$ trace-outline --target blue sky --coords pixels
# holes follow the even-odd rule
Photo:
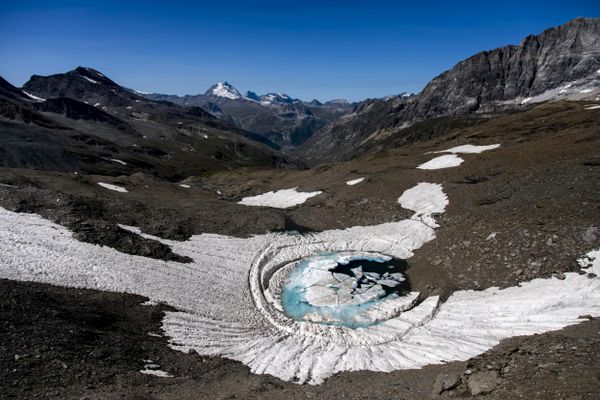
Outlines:
[[[566,22],[577,16],[600,17],[600,5],[598,1],[462,1],[447,2],[419,1],[254,1],[71,1],[56,0],[52,1],[2,0],[0,17],[0,75],[19,87],[33,74],[45,75],[70,70],[79,65],[94,67],[122,85],[144,91],[179,94],[194,94],[205,91],[213,82],[227,80],[241,91],[252,90],[260,94],[272,91],[280,91],[305,100],[343,98],[357,100],[408,91],[417,93],[432,78],[472,54],[508,44],[518,44],[523,37]]]

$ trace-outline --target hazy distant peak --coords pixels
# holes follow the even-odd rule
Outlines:
[[[205,95],[210,96],[222,97],[229,99],[234,100],[242,98],[241,93],[237,89],[227,82],[218,82],[209,88]]]

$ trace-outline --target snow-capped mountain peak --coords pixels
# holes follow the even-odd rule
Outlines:
[[[206,93],[206,95],[226,98],[234,100],[242,98],[241,93],[237,89],[227,82],[219,82],[214,85],[210,87]]]
[[[261,104],[265,105],[280,104],[290,104],[295,102],[296,100],[287,95],[283,93],[269,93],[260,97]]]

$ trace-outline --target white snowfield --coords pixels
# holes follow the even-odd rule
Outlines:
[[[480,153],[498,148],[502,145],[498,144],[486,145],[481,146],[468,144],[467,145],[463,145],[451,148],[446,150],[432,152],[435,153],[443,153],[464,154],[471,154]]]
[[[303,203],[308,199],[322,193],[322,191],[308,192],[298,192],[296,187],[288,189],[284,189],[276,191],[272,191],[262,194],[256,196],[246,197],[237,203],[248,206],[259,206],[276,208],[280,208],[282,209],[292,207]]]
[[[116,192],[126,193],[128,192],[127,189],[123,188],[123,187],[107,183],[102,182],[98,182],[98,185],[109,190],[118,191]]]
[[[464,159],[454,154],[446,155],[437,157],[429,161],[422,164],[417,167],[418,169],[429,170],[433,170],[454,167],[458,166],[464,162]]]
[[[347,181],[346,180],[346,184],[349,186],[353,186],[364,181],[366,179],[363,177],[355,179]]]
[[[270,374],[288,381],[317,384],[337,372],[367,370],[387,372],[470,358],[491,348],[504,338],[545,332],[578,323],[581,315],[600,316],[600,278],[565,272],[565,279],[537,279],[506,289],[491,288],[481,291],[457,291],[442,304],[437,296],[427,298],[394,317],[372,326],[355,329],[290,319],[274,307],[267,297],[269,281],[280,267],[298,259],[325,252],[373,252],[406,259],[425,243],[434,239],[433,214],[443,212],[448,201],[439,184],[422,183],[403,193],[398,200],[402,206],[416,211],[412,219],[372,226],[361,226],[306,235],[266,234],[244,239],[211,234],[198,235],[184,242],[166,240],[143,234],[136,228],[127,229],[169,245],[175,253],[191,257],[195,261],[187,264],[157,260],[121,253],[113,249],[76,241],[69,230],[33,214],[19,214],[0,208],[0,278],[137,294],[171,305],[181,311],[167,313],[162,327],[173,348],[185,351],[193,349],[200,354],[226,357],[246,363],[254,373]],[[600,275],[600,250],[589,253],[579,261],[586,271]]]

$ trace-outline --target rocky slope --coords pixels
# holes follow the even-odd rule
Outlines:
[[[148,99],[169,101],[184,106],[197,106],[202,107],[221,119],[229,122],[240,128],[256,133],[283,147],[294,147],[306,141],[317,130],[334,121],[352,108],[352,104],[342,100],[336,100],[323,103],[314,100],[310,102],[304,102],[281,93],[268,93],[260,96],[250,91],[243,95],[234,87],[227,82],[220,82],[210,87],[204,94],[180,96],[172,95],[154,94],[142,95]]]
[[[320,130],[298,150],[311,163],[344,159],[352,156],[356,150],[375,138],[392,135],[401,136],[408,134],[402,130],[418,122],[442,117],[490,113],[523,108],[540,101],[570,99],[574,100],[595,99],[600,93],[600,19],[590,18],[578,18],[558,27],[549,29],[536,36],[530,35],[519,44],[482,52],[460,62],[451,69],[434,78],[419,95],[405,101],[395,98],[386,102],[376,101],[369,102],[352,114]]]

